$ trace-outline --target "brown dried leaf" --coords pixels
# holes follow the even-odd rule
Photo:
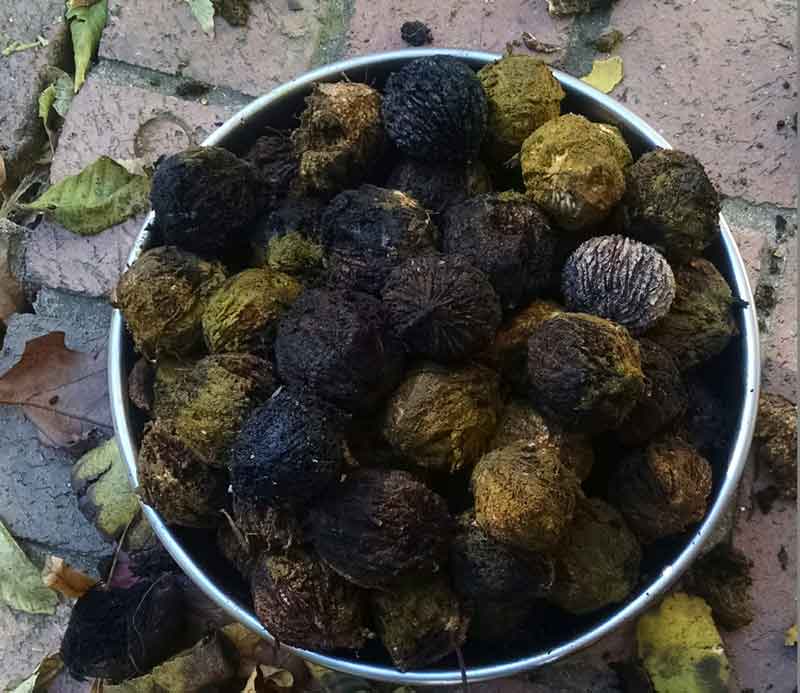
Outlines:
[[[42,573],[42,578],[45,585],[69,598],[78,598],[96,584],[96,580],[71,567],[61,558],[54,556],[47,556]]]
[[[42,443],[56,447],[72,448],[85,441],[94,431],[113,432],[108,404],[106,376],[106,358],[104,349],[89,354],[68,349],[65,345],[63,332],[54,332],[27,342],[21,361],[0,377],[0,404],[21,405],[26,415],[38,429]]]
[[[7,179],[5,164],[4,160],[2,156],[0,156],[0,189],[3,188]]]

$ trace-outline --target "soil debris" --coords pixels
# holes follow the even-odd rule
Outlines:
[[[407,43],[412,46],[419,47],[433,42],[433,35],[431,30],[425,23],[418,21],[408,21],[403,24],[401,28],[401,38]]]

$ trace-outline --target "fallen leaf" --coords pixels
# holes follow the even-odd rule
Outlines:
[[[538,39],[528,31],[522,33],[521,37],[522,41],[526,48],[533,51],[548,54],[560,51],[564,47],[542,41]]]
[[[43,123],[51,150],[52,152],[55,146],[54,139],[54,134],[50,126],[50,112],[56,97],[54,84],[50,84],[47,88],[43,90],[38,99],[38,114]]]
[[[67,598],[78,598],[96,584],[96,580],[71,567],[61,558],[54,556],[47,556],[42,573],[42,580],[46,586],[60,593]]]
[[[3,188],[7,179],[4,158],[0,155],[0,191]]]
[[[46,47],[49,45],[49,41],[42,36],[38,36],[35,41],[29,42],[23,42],[16,40],[11,41],[1,52],[4,57],[7,57],[15,53],[33,49]]]
[[[185,0],[189,5],[193,14],[203,31],[210,36],[214,36],[214,19],[215,9],[212,0]]]
[[[657,693],[721,693],[728,690],[731,669],[719,634],[711,616],[711,608],[703,599],[682,593],[674,593],[663,600],[660,606],[641,617],[637,626],[637,639],[638,655],[650,677]]]
[[[108,0],[101,0],[91,5],[72,6],[67,12],[66,19],[69,23],[72,40],[75,68],[74,92],[77,93],[84,82],[91,61],[97,49],[108,18]]]
[[[241,693],[264,693],[276,689],[291,689],[294,685],[294,678],[291,672],[277,667],[265,665],[254,666]]]
[[[12,693],[33,693],[36,691],[43,691],[47,689],[49,683],[56,677],[63,667],[63,662],[59,654],[53,654],[45,657],[30,676],[12,688],[4,689]]]
[[[101,157],[77,174],[64,179],[50,188],[35,201],[24,206],[28,210],[42,212],[73,232],[83,235],[94,235],[121,222],[130,217],[147,210],[149,203],[150,180],[147,176],[133,175],[123,166],[108,157]]]
[[[797,646],[798,630],[797,625],[793,625],[786,631],[785,636],[784,645],[788,647],[793,647]]]
[[[0,404],[20,405],[26,415],[37,428],[44,443],[56,447],[72,448],[84,442],[94,431],[113,432],[108,405],[105,350],[87,353],[70,350],[64,345],[64,332],[54,332],[27,342],[21,361],[0,377]]]
[[[30,561],[2,522],[0,522],[0,600],[14,609],[31,613],[53,614],[58,601],[56,593],[44,585],[39,571]]]
[[[98,0],[68,0],[67,5],[68,9],[72,9],[84,7],[90,7],[100,1]]]
[[[594,60],[591,72],[587,75],[581,78],[582,81],[604,93],[610,93],[622,80],[624,75],[622,58],[618,56],[613,56],[607,59],[598,59]]]

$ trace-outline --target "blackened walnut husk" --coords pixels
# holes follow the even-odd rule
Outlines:
[[[138,456],[139,494],[145,502],[155,508],[168,523],[191,527],[215,527],[222,519],[221,511],[226,507],[228,479],[224,470],[212,466],[188,448],[170,420],[156,420],[146,425]]]
[[[151,413],[153,404],[153,389],[155,374],[152,364],[145,358],[141,357],[135,363],[128,376],[128,394],[131,401],[139,410],[148,415]]]
[[[617,428],[633,408],[645,389],[638,345],[625,328],[602,318],[581,313],[561,313],[543,322],[528,341],[528,365],[532,401],[537,408],[569,429],[590,433]]]
[[[667,436],[624,458],[613,475],[609,487],[609,498],[622,513],[630,527],[644,545],[664,537],[682,532],[702,519],[706,513],[712,482],[712,470],[708,461],[682,439],[674,436]]]
[[[234,496],[241,499],[253,499],[269,505],[290,504],[299,507],[320,494],[337,479],[344,455],[344,443],[342,435],[342,414],[325,405],[286,388],[280,388],[265,404],[254,411],[243,424],[228,453],[228,459]]]
[[[355,584],[368,588],[389,590],[406,578],[430,576],[443,568],[455,523],[448,512],[445,501],[407,473],[398,470],[360,469],[351,474],[313,509],[311,515],[311,536],[317,553],[337,572]]]
[[[500,323],[501,311],[499,300],[487,277],[466,258],[458,255],[431,255],[408,260],[391,273],[384,287],[382,295],[390,323],[410,354],[445,363],[461,361],[479,352],[491,342]]]
[[[555,583],[549,599],[563,610],[575,614],[584,614],[624,600],[638,584],[641,549],[637,540],[618,511],[600,498],[580,499],[575,510],[575,516],[563,544],[555,553]]]
[[[433,40],[433,35],[429,27],[421,21],[406,21],[401,27],[401,38],[410,45],[416,47],[431,43]]]
[[[197,254],[217,257],[244,238],[248,226],[259,211],[259,174],[255,167],[223,148],[213,147],[193,147],[163,159],[156,168],[150,198],[156,225],[166,245],[175,245]]]
[[[449,208],[444,217],[442,228],[442,248],[445,253],[456,253],[468,258],[474,265],[485,273],[499,297],[504,310],[511,311],[524,305],[551,283],[557,239],[546,218],[539,208],[521,193],[505,192],[496,194],[482,194]]]
[[[668,257],[683,260],[700,254],[719,234],[718,220],[720,209],[719,196],[699,161],[692,155],[677,150],[657,150],[643,155],[626,173],[626,191],[624,201],[628,216],[628,234],[647,242],[661,246]]]
[[[762,393],[760,397],[758,416],[754,436],[757,446],[757,453],[759,461],[767,465],[785,497],[792,499],[797,498],[797,410],[794,404],[780,395],[769,393]]]
[[[396,165],[390,173],[385,187],[402,191],[417,201],[433,214],[441,214],[447,207],[461,202],[475,195],[492,191],[492,184],[490,176],[484,164],[477,160],[467,163],[429,162],[407,158]]]
[[[183,633],[183,602],[181,592],[173,576],[166,576],[154,582],[142,580],[127,588],[95,586],[77,600],[70,615],[70,619],[61,644],[61,655],[68,671],[75,679],[100,678],[116,683],[145,673],[174,654]]]
[[[262,555],[256,561],[251,580],[252,597],[256,614],[269,631],[279,642],[308,649],[331,650],[341,648],[359,648],[364,644],[368,630],[366,626],[367,615],[365,594],[355,586],[348,583],[312,554],[297,550],[285,556]]]
[[[368,413],[394,389],[402,377],[404,358],[401,342],[387,329],[382,304],[370,295],[354,291],[324,290],[306,290],[293,305],[279,324],[274,348],[278,375],[283,382],[310,389],[317,396],[349,412]]]
[[[390,592],[372,592],[371,601],[377,632],[397,668],[402,671],[418,668],[440,660],[465,643],[469,619],[458,599],[451,589],[445,576],[437,576],[426,583],[402,585]]]
[[[566,307],[571,311],[589,313],[611,320],[624,326],[635,336],[644,332],[669,311],[675,294],[675,279],[671,268],[662,255],[649,246],[624,236],[613,235],[592,238],[580,245],[568,259],[562,271],[561,285]]]
[[[693,258],[685,264],[675,268],[676,294],[669,312],[645,334],[648,338],[658,343],[672,354],[681,371],[690,368],[706,361],[722,352],[737,331],[733,313],[734,302],[729,285],[713,264],[704,258]]]
[[[702,454],[710,458],[724,450],[728,444],[730,433],[729,414],[722,400],[703,380],[701,372],[689,372],[683,374],[688,396],[688,403],[685,416],[678,423],[676,428],[686,440]]]
[[[355,190],[349,190],[337,195],[325,209],[322,216],[322,242],[328,253],[328,261],[331,284],[337,288],[350,288],[378,296],[390,271],[407,258],[437,251],[438,232],[427,211],[416,201],[404,193],[370,185],[363,185]]]
[[[488,453],[481,458],[472,473],[471,485],[475,502],[475,517],[479,526],[493,538],[523,551],[551,551],[561,542],[572,520],[576,502],[581,492],[579,482],[573,471],[564,465],[557,454],[549,448],[540,448],[530,442],[516,442]]]
[[[382,109],[384,124],[391,140],[407,156],[428,161],[467,161],[476,157],[486,129],[487,117],[487,102],[483,88],[475,74],[465,63],[448,56],[431,56],[414,60],[389,76],[385,88]]]
[[[685,414],[688,404],[688,393],[676,363],[668,351],[648,339],[640,339],[639,344],[643,372],[645,380],[645,391],[633,409],[617,431],[617,436],[623,444],[633,447],[644,444]]]
[[[260,185],[259,194],[264,200],[264,206],[271,209],[278,205],[288,196],[296,181],[299,170],[299,159],[295,151],[289,132],[276,130],[258,138],[244,158],[255,166],[258,172]]]
[[[382,419],[383,436],[400,456],[415,465],[448,473],[472,466],[489,447],[489,442],[495,430],[500,402],[500,396],[496,373],[486,368],[477,366],[448,369],[433,363],[424,363],[414,367],[388,401]]]

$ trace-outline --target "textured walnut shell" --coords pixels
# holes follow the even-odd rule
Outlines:
[[[797,498],[797,410],[794,404],[780,395],[762,392],[759,402],[759,410],[754,437],[758,445],[757,452],[759,461],[767,465],[785,497],[792,499]]]
[[[498,298],[487,277],[466,258],[455,255],[442,256],[430,255],[408,260],[392,271],[383,289],[382,296],[390,324],[410,354],[445,363],[461,361],[485,348],[493,339],[501,318],[501,310]]]
[[[528,366],[531,388],[531,399],[536,407],[569,429],[590,433],[613,429],[619,426],[638,401],[645,389],[638,345],[630,336],[626,329],[607,320],[586,314],[572,313],[561,313],[545,321],[531,336],[528,343]]]
[[[465,63],[448,56],[431,56],[413,60],[388,78],[385,88],[382,110],[386,130],[391,140],[407,156],[428,161],[468,161],[477,155],[486,129],[487,115],[486,97],[482,86],[475,74]]]
[[[575,312],[591,313],[623,325],[635,336],[644,332],[668,312],[675,295],[675,279],[671,268],[662,255],[649,246],[626,237],[615,235],[592,238],[582,244],[568,259],[562,271],[562,291],[567,308]]]
[[[341,648],[359,648],[364,644],[368,630],[366,626],[366,601],[364,592],[344,580],[315,556],[298,550],[286,556],[271,556],[265,553],[256,561],[251,580],[251,589],[255,612],[264,625],[279,642],[308,649],[331,650]]]
[[[444,565],[454,524],[443,499],[418,482],[408,473],[394,470],[362,469],[351,473],[346,480],[328,494],[311,512],[311,538],[318,553],[334,570],[355,584],[372,589],[390,589],[405,578],[431,576]]]
[[[328,290],[306,290],[292,306],[280,322],[274,347],[277,372],[282,381],[300,388],[307,388],[317,396],[349,412],[369,414],[394,389],[402,377],[404,358],[402,346],[385,323],[383,306],[376,298],[360,292]]]
[[[682,532],[702,519],[706,512],[712,484],[712,470],[708,461],[682,439],[672,436],[657,441],[623,459],[613,476],[609,486],[609,497],[624,516],[628,524],[643,544],[671,535]]]
[[[270,209],[279,205],[281,201],[285,199],[296,184],[299,171],[299,158],[292,142],[290,132],[285,130],[280,131],[276,130],[257,138],[250,149],[244,157],[247,161],[254,165],[258,173],[260,184],[259,193],[264,201],[264,206]]]
[[[449,208],[443,219],[442,248],[445,253],[462,255],[467,258],[479,269],[485,273],[499,297],[504,310],[510,311],[522,306],[551,283],[557,239],[543,213],[523,193],[506,192],[479,195]]]

